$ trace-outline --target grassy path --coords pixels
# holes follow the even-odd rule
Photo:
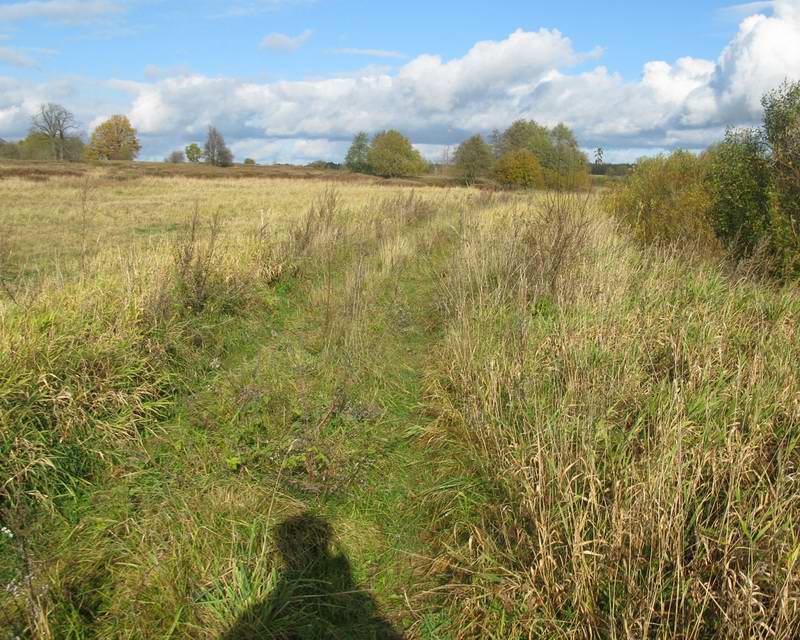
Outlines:
[[[80,448],[72,480],[35,519],[20,511],[14,518],[25,544],[5,541],[15,552],[12,562],[0,563],[0,577],[38,576],[21,587],[7,626],[18,634],[35,627],[35,637],[84,639],[285,637],[299,629],[301,638],[387,638],[400,636],[440,640],[449,637],[429,598],[433,512],[426,497],[433,488],[446,452],[426,445],[423,435],[432,418],[425,410],[426,373],[431,370],[442,335],[438,298],[439,274],[454,248],[453,214],[461,201],[446,195],[428,200],[410,192],[343,209],[334,192],[326,192],[288,234],[288,264],[296,266],[271,285],[258,277],[242,280],[251,284],[239,314],[209,308],[180,320],[181,339],[165,349],[166,377],[157,415],[112,448]],[[247,262],[241,269],[272,267],[274,262]],[[282,251],[279,238],[263,249]],[[261,624],[255,635],[240,625]],[[237,273],[230,264],[219,273]]]
[[[429,254],[420,245],[434,226],[402,228],[397,237],[336,256],[335,266],[315,270],[314,277],[295,277],[277,288],[273,313],[258,329],[255,325],[216,373],[214,383],[189,401],[182,423],[224,425],[196,454],[197,460],[217,458],[216,468],[227,467],[239,484],[272,485],[270,525],[295,512],[308,510],[331,524],[339,552],[348,558],[358,587],[371,592],[398,629],[414,624],[423,638],[445,638],[441,622],[430,616],[415,620],[408,607],[427,586],[422,569],[431,555],[427,543],[431,516],[422,499],[435,482],[438,453],[422,445],[419,436],[428,420],[423,411],[424,373],[438,341],[435,266],[445,260],[449,250],[447,237]],[[386,247],[397,243],[404,248],[404,259],[387,268]]]

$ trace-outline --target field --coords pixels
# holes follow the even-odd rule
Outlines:
[[[641,248],[610,218],[600,193],[495,193],[428,182],[343,179],[339,172],[238,169],[239,175],[132,165],[103,167],[8,163],[0,170],[0,638],[403,638],[800,638],[800,292],[795,284],[778,285],[687,250]]]

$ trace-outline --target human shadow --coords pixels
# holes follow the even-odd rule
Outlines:
[[[274,533],[278,550],[283,559],[284,570],[267,600],[249,607],[220,640],[402,640],[403,635],[381,616],[376,602],[371,595],[356,586],[350,564],[345,555],[331,552],[333,532],[330,523],[308,512],[288,519],[276,526]]]

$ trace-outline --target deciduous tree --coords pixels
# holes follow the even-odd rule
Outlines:
[[[476,135],[461,144],[455,152],[454,163],[459,177],[463,180],[465,184],[472,184],[478,178],[488,174],[491,169],[493,158],[493,153],[491,148],[480,135]]]
[[[368,154],[368,162],[373,173],[385,177],[393,177],[418,175],[427,172],[427,164],[419,153],[412,145],[409,139],[396,130],[391,130],[377,133],[371,142]]]
[[[368,158],[369,152],[369,138],[367,132],[359,132],[354,138],[345,158],[345,164],[350,171],[361,173],[370,173],[370,167]]]
[[[114,115],[96,128],[92,135],[87,150],[87,155],[90,159],[111,160],[132,160],[136,158],[141,148],[140,144],[137,138],[137,133],[126,116],[122,115]]]
[[[221,133],[215,127],[210,126],[208,130],[208,135],[204,149],[203,156],[206,162],[215,166],[226,167],[233,165],[233,154],[227,146]]]
[[[53,159],[61,161],[65,159],[67,143],[71,131],[77,130],[77,124],[73,114],[61,105],[53,103],[41,104],[38,110],[31,119],[31,131],[45,135],[50,142]]]
[[[192,143],[185,148],[185,154],[188,161],[192,163],[198,163],[202,158],[202,149],[196,143]]]

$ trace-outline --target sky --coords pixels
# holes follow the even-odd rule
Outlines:
[[[239,161],[248,156],[264,163],[342,159],[355,132],[398,128],[431,160],[475,133],[486,134],[524,117],[551,126],[561,121],[572,127],[584,149],[604,148],[606,161],[626,161],[677,148],[701,149],[721,138],[727,126],[751,126],[760,120],[760,96],[786,79],[800,79],[800,0],[757,1],[740,4],[707,0],[502,1],[227,0],[0,0],[0,138],[24,138],[34,110],[43,102],[59,102],[76,114],[85,135],[111,114],[126,114],[138,131],[143,148],[139,159],[157,160],[193,141],[202,143],[209,124],[221,131]]]

